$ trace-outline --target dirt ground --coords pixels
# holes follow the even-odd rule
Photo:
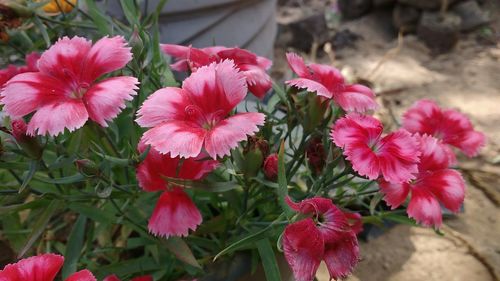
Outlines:
[[[387,23],[374,13],[356,20],[342,23],[339,29],[348,29],[362,37],[351,47],[327,55],[319,53],[315,60],[322,63],[331,63],[341,69],[348,77],[367,80],[371,82],[383,107],[379,114],[380,118],[390,123],[392,119],[400,117],[402,112],[420,98],[434,98],[441,106],[456,108],[470,116],[477,129],[486,133],[489,142],[476,159],[460,158],[460,167],[468,183],[464,213],[446,219],[441,230],[445,235],[440,237],[433,230],[399,225],[366,242],[361,242],[362,259],[354,273],[348,280],[393,281],[434,280],[479,281],[500,280],[500,160],[500,45],[482,45],[476,39],[476,33],[465,34],[452,52],[435,56],[413,35],[405,36],[399,46],[393,32],[387,31]],[[286,68],[283,48],[277,48],[275,55],[275,72],[283,71],[284,78],[292,74]],[[492,11],[495,18],[492,25],[493,29],[500,30],[500,8]],[[323,265],[317,276],[319,281],[329,280],[327,270]]]

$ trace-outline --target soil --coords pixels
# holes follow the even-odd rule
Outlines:
[[[464,206],[465,212],[454,216],[445,217],[441,231],[444,235],[440,236],[431,229],[399,225],[388,230],[381,235],[366,242],[361,242],[361,260],[354,272],[347,280],[393,281],[432,280],[481,281],[500,280],[500,75],[500,44],[496,42],[500,28],[500,3],[493,0],[487,3],[493,21],[488,30],[482,29],[462,35],[456,47],[450,53],[435,55],[413,34],[398,39],[395,31],[388,28],[389,23],[375,12],[358,19],[341,23],[337,30],[347,30],[360,36],[353,46],[326,53],[320,49],[312,55],[313,60],[321,63],[332,64],[341,69],[344,74],[352,80],[368,81],[377,93],[379,101],[384,107],[376,114],[388,124],[395,124],[405,109],[418,99],[429,98],[436,100],[443,107],[456,108],[469,116],[477,128],[488,136],[488,144],[475,159],[460,158],[460,168],[469,184]],[[276,48],[274,62],[274,75],[287,80],[292,75],[283,59],[285,50],[281,46]],[[317,275],[319,281],[330,280],[323,264]],[[483,33],[494,32],[494,42],[481,40]],[[301,54],[310,58],[311,54]]]

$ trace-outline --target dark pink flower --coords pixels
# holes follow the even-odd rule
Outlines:
[[[230,116],[228,115],[246,95],[246,88],[245,79],[241,73],[237,71],[232,61],[225,60],[220,63],[214,63],[200,68],[183,82],[182,89],[171,87],[161,89],[149,96],[138,112],[137,123],[143,127],[152,127],[143,136],[145,143],[151,145],[157,150],[164,154],[169,153],[173,157],[179,156],[185,158],[198,156],[203,149],[213,158],[221,157],[229,154],[231,149],[237,146],[239,142],[247,139],[247,135],[252,135],[259,130],[257,126],[264,124],[265,115],[261,113],[241,113]]]
[[[54,254],[44,254],[42,255],[35,256],[20,260],[17,263],[6,265],[3,270],[0,270],[0,281],[53,281],[64,263],[64,257]],[[82,270],[71,275],[64,281],[96,281],[96,279],[89,270]]]
[[[358,84],[349,85],[345,83],[344,79],[340,71],[333,67],[313,63],[306,65],[301,57],[294,53],[287,53],[287,57],[288,63],[292,70],[297,74],[299,78],[286,81],[287,84],[299,88],[303,88],[310,92],[315,92],[319,95],[333,100],[339,106],[346,111],[352,111],[363,112],[369,110],[376,109],[378,106],[375,100],[375,96],[371,89],[365,86]]]
[[[20,66],[20,67],[13,65],[12,64],[7,66],[7,68],[3,69],[0,70],[0,90],[4,86],[6,82],[10,80],[13,77],[18,74],[28,72],[34,72],[38,71],[37,63],[40,56],[37,52],[33,52],[25,56],[26,65],[24,66]]]
[[[469,157],[472,157],[478,154],[480,149],[486,144],[486,138],[484,134],[474,130],[473,126],[469,119],[464,114],[452,109],[442,109],[432,100],[423,99],[415,103],[404,115],[402,124],[405,129],[412,133],[427,134],[442,140],[446,144],[456,147]]]
[[[278,156],[275,152],[266,158],[263,164],[263,171],[266,178],[272,180],[276,180],[278,175]]]
[[[407,210],[408,215],[413,218],[418,222],[426,226],[434,226],[438,229],[442,222],[442,217],[440,203],[453,212],[457,212],[464,200],[465,194],[465,183],[459,172],[449,168],[450,160],[446,145],[439,140],[430,136],[424,135],[418,138],[421,155],[421,161],[418,167],[418,172],[416,175],[416,179],[408,183],[389,183],[385,181],[380,181],[380,189],[385,195],[384,200],[394,209],[401,205],[411,192],[411,198]]]
[[[354,232],[356,235],[362,232],[363,230],[363,225],[362,218],[361,214],[355,212],[351,212],[343,211],[344,216],[346,217],[351,228]]]
[[[185,236],[189,234],[189,229],[194,230],[203,221],[200,213],[196,206],[189,196],[180,187],[170,187],[165,177],[193,180],[197,180],[202,178],[208,173],[212,171],[218,166],[218,162],[213,160],[203,160],[202,157],[195,158],[181,159],[178,157],[172,159],[169,155],[161,154],[152,147],[144,161],[139,164],[137,168],[136,174],[140,187],[148,192],[163,191],[157,203],[149,222],[148,227],[153,234],[166,237],[173,236]],[[142,140],[138,147],[139,153],[145,152],[146,146]]]
[[[130,279],[130,281],[153,281],[153,277],[150,275],[143,275],[145,276],[141,276]],[[102,280],[105,281],[120,281],[122,280],[115,275],[109,275]]]
[[[380,121],[370,116],[366,116],[355,113],[351,113],[340,119],[334,125],[331,134],[334,143],[344,150],[344,154],[352,164],[353,169],[361,175],[373,180],[382,175],[386,181],[395,183],[406,182],[416,177],[413,174],[417,172],[417,164],[419,161],[419,151],[416,140],[406,130],[401,130],[382,136],[383,127]]]
[[[34,112],[28,125],[28,134],[33,135],[37,134],[42,135],[46,134],[57,135],[67,129],[71,131],[82,127],[89,118],[102,126],[107,126],[107,122],[116,117],[125,106],[125,102],[132,99],[136,92],[138,81],[135,77],[126,76],[112,77],[99,81],[95,81],[105,74],[122,68],[131,60],[132,55],[123,37],[117,36],[112,38],[104,37],[92,45],[92,42],[80,37],[69,38],[65,37],[60,39],[50,48],[42,54],[38,62],[39,72],[29,72],[18,74],[7,82],[1,93],[4,112],[14,118],[20,118]]]
[[[263,98],[272,86],[272,82],[270,76],[265,72],[271,67],[272,63],[269,59],[258,56],[246,50],[237,48],[230,48],[219,46],[198,49],[190,46],[186,46],[167,44],[162,44],[161,47],[164,52],[178,60],[171,65],[172,69],[179,71],[185,71],[189,70],[193,72],[197,71],[200,67],[208,65],[214,62],[220,62],[227,59],[232,60],[238,69],[242,72],[246,79],[249,91],[259,98]]]
[[[350,274],[359,260],[359,251],[358,242],[356,236],[343,212],[334,205],[330,199],[315,197],[296,203],[287,198],[287,202],[291,208],[303,214],[311,215],[312,217],[298,221],[287,226],[283,235],[283,246],[286,260],[292,269],[294,276],[297,281],[312,281],[321,261],[325,261],[328,270],[331,278],[336,279],[343,278]]]

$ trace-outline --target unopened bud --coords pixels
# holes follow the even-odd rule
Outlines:
[[[308,143],[306,147],[306,154],[309,166],[314,174],[320,174],[325,164],[326,160],[326,155],[321,136],[318,136],[311,139]]]
[[[99,169],[96,164],[92,161],[88,159],[80,159],[75,161],[75,163],[79,172],[85,176],[89,177],[93,177],[99,175],[100,173]]]
[[[265,176],[267,179],[275,181],[277,179],[278,175],[278,156],[275,152],[266,158],[263,165],[263,169]]]
[[[243,165],[243,171],[245,175],[249,177],[256,176],[261,167],[263,163],[265,158],[269,152],[269,146],[267,141],[259,137],[255,137],[251,136],[253,137],[249,137],[247,145],[243,152],[244,158]]]
[[[18,144],[24,152],[34,159],[40,159],[42,155],[42,147],[36,137],[27,135],[27,124],[22,119],[12,120],[11,126],[12,128],[12,135],[15,139]]]
[[[132,48],[132,54],[133,52],[135,58],[139,58],[144,48],[144,44],[142,39],[139,33],[137,26],[134,26],[134,29],[130,37],[129,42],[129,43]]]

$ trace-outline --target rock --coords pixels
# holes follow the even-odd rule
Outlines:
[[[443,15],[438,12],[423,12],[417,28],[417,34],[419,38],[425,42],[425,43],[433,52],[442,53],[446,52],[452,49],[459,40],[461,21],[460,17],[452,13],[447,13]]]
[[[293,47],[300,50],[307,52],[309,51],[313,42],[317,42],[319,45],[323,44],[331,38],[330,35],[325,18],[324,13],[320,12],[297,19],[285,25],[280,25],[281,33],[287,33],[286,40],[288,42],[282,42],[284,45]]]
[[[370,9],[372,5],[372,1],[370,0],[338,0],[338,6],[341,12],[343,17],[347,19],[352,19],[357,18],[367,13]]]
[[[351,47],[351,48],[355,47],[355,43],[358,39],[362,38],[357,34],[352,32],[348,29],[346,29],[336,32],[331,41],[331,43],[334,49],[337,50],[347,47]]]
[[[415,7],[420,9],[431,10],[435,10],[440,9],[442,4],[443,0],[398,0],[399,3],[404,4]],[[448,2],[448,7],[453,3],[459,0],[447,0]]]
[[[489,23],[490,19],[487,13],[482,10],[476,1],[469,0],[464,2],[459,3],[452,8],[452,11],[458,15],[461,19],[461,31],[469,31],[476,28]]]
[[[419,19],[421,13],[420,10],[412,6],[396,4],[393,11],[393,24],[398,30],[402,29],[406,32],[414,32],[416,31]]]

